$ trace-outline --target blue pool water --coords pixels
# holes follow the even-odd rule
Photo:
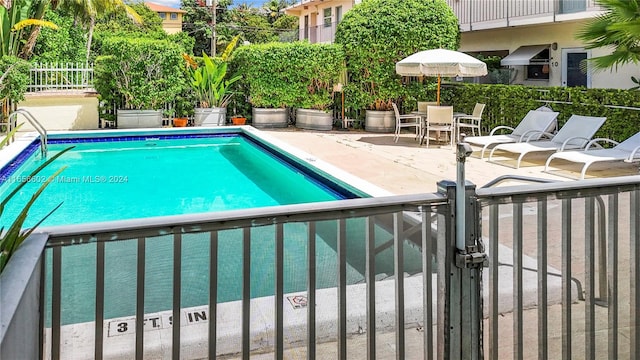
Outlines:
[[[95,142],[52,141],[49,146],[49,155],[71,146],[76,146],[33,179],[25,177],[43,161],[33,145],[31,155],[16,172],[3,175],[4,183],[0,188],[0,197],[21,181],[30,181],[7,210],[8,214],[16,213],[46,178],[61,166],[68,166],[49,186],[34,208],[27,225],[31,226],[59,203],[61,207],[41,225],[69,224],[217,211],[333,200],[356,196],[351,191],[337,187],[331,188],[302,170],[295,168],[261,148],[249,139],[238,135],[183,139],[151,137],[140,140],[136,138],[124,138],[119,141]]]
[[[57,204],[63,204],[43,225],[62,225],[168,215],[184,214],[345,199],[367,196],[357,189],[322,176],[264,145],[239,134],[210,134],[181,138],[166,136],[52,140],[49,145],[50,155],[74,145],[51,166],[32,180],[20,193],[14,204],[23,204],[47,176],[64,164],[68,167],[50,185],[31,212],[28,224],[32,225]],[[96,243],[62,247],[62,324],[93,321],[95,312],[95,285]],[[105,242],[105,318],[135,315],[137,242],[133,240]],[[145,312],[149,313],[172,309],[173,236],[159,236],[145,241]],[[184,234],[182,245],[182,307],[206,305],[209,300],[209,233]],[[237,300],[241,297],[242,249],[242,232],[238,230],[219,231],[218,255],[218,303]],[[266,226],[252,229],[251,258],[251,297],[270,296],[274,288],[274,227]],[[305,224],[291,223],[284,226],[285,263],[284,267],[285,293],[306,290],[308,230]],[[333,287],[336,282],[336,221],[317,222],[317,283],[320,288]],[[349,284],[362,281],[364,269],[365,220],[351,218],[347,223],[347,276]],[[0,171],[0,197],[4,196],[42,162],[35,143],[16,162]],[[376,273],[393,274],[393,248],[389,247],[376,255]],[[421,270],[420,252],[405,244],[405,268],[408,273]],[[382,244],[392,237],[384,227],[375,228],[376,244]],[[51,249],[47,249],[47,293],[51,287]],[[19,205],[6,208],[9,214],[19,212]],[[5,214],[1,219],[12,219]]]

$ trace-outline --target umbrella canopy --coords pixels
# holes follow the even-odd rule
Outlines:
[[[444,49],[432,49],[418,52],[407,57],[396,63],[396,73],[405,76],[438,76],[437,101],[439,104],[441,77],[468,77],[483,76],[487,74],[487,68],[485,63],[469,55],[460,52]]]

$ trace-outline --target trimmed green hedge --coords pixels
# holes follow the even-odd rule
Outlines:
[[[330,108],[333,102],[332,95],[332,87],[339,77],[344,65],[344,54],[340,46],[333,44],[311,44],[302,42],[292,43],[275,43],[241,46],[234,53],[230,63],[234,73],[243,75],[240,86],[244,95],[254,107],[269,108],[302,108],[322,110],[326,110]]]
[[[437,48],[457,49],[460,37],[457,17],[444,0],[368,0],[361,3],[345,14],[343,21],[338,25],[335,42],[343,46],[347,57],[349,83],[345,88],[345,107],[355,110],[367,109],[372,110],[392,110],[391,102],[397,102],[406,95],[408,91],[401,76],[396,75],[395,64],[402,59],[418,51]]]
[[[162,109],[164,102],[170,102],[179,95],[187,91],[186,71],[182,54],[185,50],[181,45],[165,40],[156,40],[141,38],[136,39],[113,37],[105,39],[102,45],[102,52],[112,55],[100,56],[96,59],[94,84],[102,100],[107,103],[117,102],[121,108],[136,109]]]
[[[640,130],[640,91],[635,91],[612,89],[588,89],[580,87],[536,87],[517,85],[492,85],[462,84],[460,85],[447,85],[442,92],[442,102],[454,106],[455,111],[470,113],[477,102],[486,104],[482,119],[482,128],[483,134],[500,125],[516,126],[528,111],[546,104],[554,110],[560,112],[558,120],[561,127],[572,114],[590,116],[606,116],[607,120],[598,132],[595,137],[605,137],[620,141],[626,139]],[[636,110],[623,108],[635,106]]]

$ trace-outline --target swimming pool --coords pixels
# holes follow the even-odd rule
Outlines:
[[[48,225],[60,225],[245,208],[334,200],[375,195],[375,188],[351,177],[311,165],[314,159],[300,157],[270,143],[254,130],[241,131],[222,128],[185,131],[120,132],[52,134],[49,148],[52,153],[72,145],[76,148],[60,157],[70,165],[47,190],[44,197],[50,203],[39,202],[31,222],[62,201],[62,208],[46,221]],[[63,324],[92,321],[95,303],[89,300],[95,295],[95,243],[63,247],[63,253],[62,288]],[[105,318],[130,316],[135,310],[136,241],[118,241],[106,243],[106,266],[105,293],[110,295],[105,301]],[[171,236],[159,236],[146,243],[145,313],[171,309],[171,260],[173,253]],[[188,234],[183,238],[183,307],[197,306],[208,303],[208,238],[203,234]],[[240,255],[242,234],[238,229],[220,232],[218,272],[218,303],[240,299],[241,283],[237,278],[241,271]],[[306,286],[306,266],[307,242],[304,224],[286,224],[285,254],[290,254],[285,265],[285,292],[302,291]],[[269,296],[273,290],[273,241],[273,227],[254,228],[264,242],[252,244],[252,273],[260,275],[252,278],[251,297]],[[335,260],[336,222],[318,223],[317,251],[318,287],[335,287]],[[2,174],[2,191],[9,189],[40,161],[36,142],[30,142]],[[361,282],[364,266],[364,232],[356,230],[348,233],[348,283]],[[390,274],[393,270],[392,249],[388,248],[376,256],[377,272]],[[420,253],[407,245],[405,259],[407,272],[420,271]],[[379,241],[383,242],[391,236],[387,230],[377,227]],[[41,179],[32,179],[31,188],[38,186]],[[47,170],[51,174],[60,164],[56,163]],[[23,196],[29,196],[29,191],[25,190]],[[357,218],[349,222],[363,222]],[[360,229],[364,226],[347,227]]]

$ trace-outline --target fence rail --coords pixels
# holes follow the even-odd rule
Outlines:
[[[93,64],[77,63],[39,63],[32,64],[30,72],[30,82],[26,92],[34,93],[53,90],[58,91],[79,90],[94,91],[93,84]]]

